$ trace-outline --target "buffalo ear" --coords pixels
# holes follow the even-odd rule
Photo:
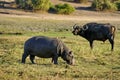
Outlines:
[[[79,29],[81,27],[77,26],[75,27]]]

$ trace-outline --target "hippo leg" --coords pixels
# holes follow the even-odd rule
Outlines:
[[[22,63],[25,63],[25,61],[27,57],[29,54],[25,53],[22,55]]]
[[[33,64],[35,64],[34,60],[35,58],[35,56],[34,55],[30,55],[30,59]]]
[[[53,56],[52,58],[52,62],[54,62],[54,64],[58,64],[58,56]]]

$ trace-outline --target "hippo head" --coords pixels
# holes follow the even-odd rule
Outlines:
[[[62,56],[63,60],[65,60],[68,64],[73,65],[74,65],[74,59],[72,51],[68,51],[70,52],[64,52],[64,54]]]

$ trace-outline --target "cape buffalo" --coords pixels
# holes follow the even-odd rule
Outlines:
[[[37,36],[33,37],[27,40],[24,45],[24,52],[22,56],[22,63],[25,63],[26,58],[29,54],[30,55],[30,59],[33,64],[34,62],[35,55],[36,56],[43,58],[52,58],[52,62],[54,62],[54,64],[58,64],[58,57],[61,56],[63,60],[65,60],[68,64],[72,65],[74,64],[74,60],[72,51],[70,51],[62,41],[57,39],[58,38],[51,38],[43,36]]]
[[[95,40],[99,40],[104,42],[105,41],[108,39],[111,44],[111,49],[113,52],[114,45],[114,41],[115,33],[116,29],[115,26],[112,25],[108,23],[104,24],[98,23],[88,23],[84,25],[83,26],[82,28],[79,26],[75,24],[73,27],[73,31],[71,32],[75,35],[77,35],[81,36],[89,41],[91,49],[93,48],[93,41]]]

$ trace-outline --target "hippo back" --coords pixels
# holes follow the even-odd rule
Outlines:
[[[25,42],[24,49],[24,50],[31,51],[29,52],[33,55],[35,55],[39,57],[48,58],[52,56],[59,51],[57,50],[58,48],[58,46],[60,41],[58,39],[54,38],[50,38],[42,36],[36,36],[34,37],[33,37],[29,39]]]

